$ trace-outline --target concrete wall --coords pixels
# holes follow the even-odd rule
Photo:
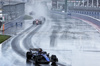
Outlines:
[[[78,6],[71,6],[73,7],[68,7],[69,10],[73,10],[84,11],[96,11],[97,12],[98,11],[99,13],[100,9],[99,7],[84,7],[80,6],[82,7]]]
[[[78,19],[84,20],[89,23],[93,26],[96,26],[94,27],[100,31],[100,20],[90,17],[86,15],[79,14],[75,13],[71,13],[71,15],[69,15],[70,17]],[[68,15],[67,13],[64,13],[56,11],[52,11],[52,13],[56,13],[59,14],[67,16],[65,15],[69,16]]]
[[[15,19],[16,18],[20,16],[24,15],[25,11],[24,13],[25,9],[24,11],[25,7],[25,4],[23,3],[17,3],[19,4],[8,5],[4,5],[2,8],[4,16],[5,14],[6,16],[6,22],[8,22]]]
[[[95,18],[100,19],[100,8],[94,7],[82,7],[76,6],[78,7],[69,7],[69,8],[68,12],[80,14],[82,14],[94,17]]]
[[[100,29],[100,19],[99,21],[100,17],[100,8],[98,7],[80,7],[76,6],[78,7],[70,7],[69,10],[70,14],[71,12],[71,16],[77,17],[77,18],[85,20],[93,24],[94,26],[95,24],[98,28],[96,29]],[[93,17],[95,18],[92,18]]]
[[[5,24],[5,29],[7,29],[11,27],[15,26],[16,22],[23,22],[23,18],[25,13],[25,3],[19,3],[15,4],[5,5],[2,7],[2,12],[5,17],[5,23],[2,23],[0,30],[2,30],[3,24]]]

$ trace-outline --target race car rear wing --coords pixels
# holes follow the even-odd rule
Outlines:
[[[35,48],[33,49],[31,48],[28,50],[33,51],[39,51],[40,48]]]

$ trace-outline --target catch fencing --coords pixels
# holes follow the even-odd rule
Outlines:
[[[82,7],[76,6],[78,7],[69,7],[69,8],[68,12],[75,13],[82,14],[94,17],[95,18],[100,19],[100,8],[94,7]]]
[[[8,29],[9,28],[14,26],[16,22],[23,22],[23,18],[25,13],[25,3],[18,3],[14,4],[16,3],[12,4],[11,3],[9,4],[3,5],[2,9],[2,13],[5,19],[5,21],[6,22],[2,23],[0,30],[3,30],[3,26],[5,29],[4,30]],[[5,27],[3,25],[4,23]]]
[[[24,11],[25,7],[25,3],[19,3],[15,4],[11,4],[5,5],[2,7],[2,12],[3,10],[2,14],[3,13],[5,17],[5,21],[8,22],[15,19],[20,16],[24,15],[25,11],[24,13],[25,9]]]

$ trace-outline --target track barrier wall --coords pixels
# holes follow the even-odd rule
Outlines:
[[[75,6],[73,7],[69,7],[68,12],[80,14],[82,14],[94,17],[95,18],[100,19],[100,8],[98,7],[85,7]]]
[[[12,4],[4,5],[2,8],[2,13],[4,16],[5,17],[5,21],[1,26],[0,30],[6,30],[7,29],[16,25],[14,24],[17,22],[22,22],[23,20],[23,19],[25,12],[25,3],[18,3],[16,4]],[[5,27],[3,25],[4,23]],[[3,29],[3,28],[4,28],[5,29]]]
[[[91,13],[89,12],[87,13],[86,11],[84,15],[83,12],[76,13],[76,11],[72,12],[73,11],[68,11],[72,14],[69,16],[74,17],[75,17],[75,18],[87,21],[88,23],[92,23],[90,24],[94,26],[95,24],[95,29],[96,27],[99,31],[100,29],[100,20],[94,17],[92,17],[86,14]],[[67,13],[63,13],[58,11],[53,11],[51,12],[63,15],[69,15]],[[97,15],[95,11],[93,14],[90,14],[94,16],[95,15],[96,16]],[[99,15],[98,17],[100,17]]]

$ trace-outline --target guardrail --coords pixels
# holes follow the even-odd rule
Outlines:
[[[9,22],[5,23],[5,30],[16,25],[16,23],[20,23],[19,22],[21,23],[25,21],[23,19],[24,15],[21,16]]]
[[[23,22],[23,18],[25,13],[25,3],[18,3],[14,4],[11,4],[3,5],[2,9],[2,13],[5,18],[5,23],[2,23],[1,27],[0,25],[0,30],[6,30],[7,29],[11,27],[15,26],[16,22]],[[3,24],[5,24],[5,28],[3,25]],[[4,27],[4,29],[2,28]]]
[[[82,14],[94,17],[95,18],[100,19],[100,12],[90,11],[83,11],[73,10],[69,10],[69,12],[73,13]]]
[[[73,13],[83,14],[86,15],[91,16],[95,18],[100,19],[100,8],[94,7],[82,7],[76,6],[74,7],[69,7],[69,8],[68,12]]]
[[[18,3],[16,4],[12,4],[4,5],[2,8],[2,12],[5,16],[6,14],[5,18],[6,20],[4,21],[9,22],[11,20],[12,20],[18,17],[23,15],[25,12],[25,3]]]
[[[93,26],[100,32],[100,20],[95,18],[89,17],[91,16],[83,15],[83,12],[80,12],[81,14],[78,13],[74,11],[75,12],[71,12],[70,18],[71,17],[79,19],[84,20],[89,23]],[[57,11],[53,11],[52,13],[55,13],[63,15],[68,15],[68,13],[61,12]],[[89,11],[88,13],[84,13],[86,14],[90,13]],[[96,13],[95,11],[94,13]],[[96,15],[97,17],[97,14]],[[99,15],[99,17],[100,17],[100,16]]]

